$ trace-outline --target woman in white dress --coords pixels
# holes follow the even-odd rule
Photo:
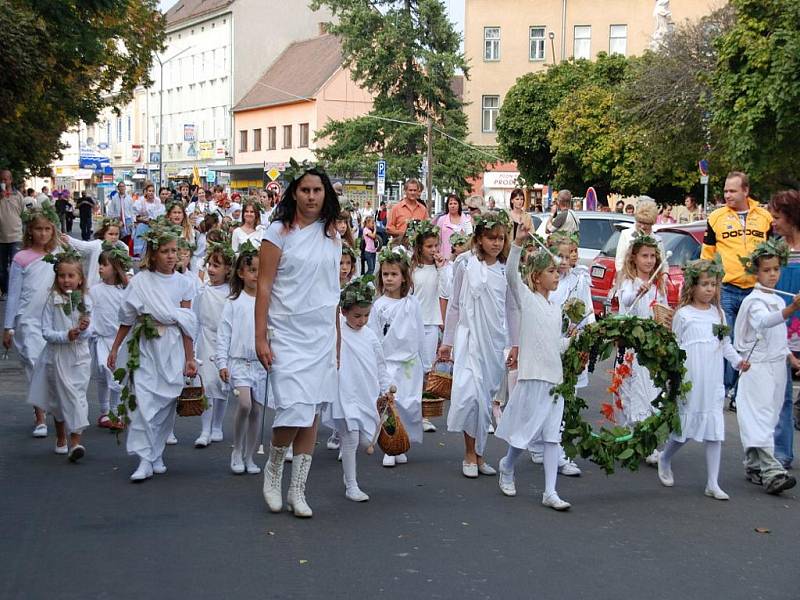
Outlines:
[[[675,485],[670,463],[674,455],[689,439],[705,444],[707,475],[705,495],[720,500],[729,500],[728,496],[719,486],[718,479],[721,457],[721,447],[724,440],[724,358],[736,368],[745,371],[750,367],[735,350],[730,340],[729,332],[725,331],[725,317],[720,304],[720,285],[724,273],[721,264],[706,260],[696,260],[684,266],[684,284],[679,307],[673,318],[672,329],[680,346],[686,353],[687,376],[693,385],[685,400],[679,403],[678,408],[681,424],[681,434],[672,432],[664,449],[659,456],[658,473],[661,483],[667,487]]]
[[[258,358],[270,372],[268,387],[269,402],[275,409],[269,457],[264,470],[263,495],[271,511],[280,512],[283,504],[281,486],[284,458],[289,446],[293,447],[292,477],[287,496],[287,504],[297,517],[309,517],[313,514],[305,499],[305,488],[316,440],[317,418],[322,405],[333,402],[337,396],[336,343],[338,326],[336,317],[340,291],[338,274],[342,248],[334,225],[339,211],[338,199],[327,175],[321,170],[305,166],[298,168],[275,212],[275,218],[265,231],[260,251],[260,263],[255,312],[255,345]]]
[[[254,199],[246,199],[243,204],[241,209],[242,221],[242,225],[233,230],[231,241],[231,245],[234,251],[238,253],[239,248],[241,244],[248,240],[257,248],[260,246],[263,235],[260,212],[258,205]]]

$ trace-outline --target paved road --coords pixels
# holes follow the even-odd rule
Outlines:
[[[729,437],[724,449],[721,483],[733,499],[726,504],[703,497],[705,467],[701,445],[689,445],[674,459],[675,488],[661,488],[653,469],[607,475],[581,460],[585,475],[578,479],[559,478],[559,493],[574,504],[570,513],[557,513],[539,505],[544,480],[541,466],[526,461],[517,468],[517,498],[501,497],[495,478],[466,479],[459,473],[462,447],[459,435],[440,432],[426,435],[423,447],[412,450],[409,465],[384,470],[376,457],[359,456],[360,484],[373,500],[361,505],[344,499],[341,470],[334,453],[319,444],[309,480],[308,499],[316,514],[311,521],[267,513],[260,493],[261,477],[229,474],[229,442],[198,451],[190,445],[197,433],[198,419],[178,419],[179,446],[167,450],[168,473],[139,486],[127,482],[135,463],[107,431],[91,427],[86,436],[87,458],[75,466],[51,452],[55,439],[37,440],[30,437],[31,419],[19,366],[13,355],[0,363],[0,397],[5,412],[0,424],[0,599],[166,598],[447,598],[670,599],[674,598],[785,599],[800,597],[796,564],[800,519],[796,489],[779,498],[766,495],[743,478],[735,416],[726,414]],[[494,465],[504,450],[499,440],[490,439],[487,456]],[[590,393],[599,399],[605,387],[598,380]],[[98,414],[92,395],[92,419]]]

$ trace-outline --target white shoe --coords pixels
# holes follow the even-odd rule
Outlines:
[[[481,475],[492,476],[496,475],[497,471],[487,463],[485,462],[478,465],[478,471]]]
[[[295,517],[306,518],[313,517],[313,513],[305,498],[305,488],[312,458],[310,454],[298,454],[292,464],[292,479],[287,494],[287,508],[294,513]]]
[[[282,479],[284,464],[284,455],[289,447],[275,447],[270,443],[269,452],[269,457],[264,469],[263,496],[271,512],[276,513],[282,511]]]
[[[245,467],[242,456],[241,452],[234,450],[231,455],[230,463],[230,467],[231,471],[235,474],[241,474],[245,472]]]
[[[564,511],[568,510],[571,506],[571,504],[561,499],[555,492],[551,494],[546,496],[543,494],[542,504],[555,510],[560,511]]]
[[[385,467],[394,467],[396,464],[396,460],[395,456],[385,455],[384,456],[382,462],[382,466]]]
[[[163,460],[163,457],[159,457],[159,458],[152,462],[152,469],[154,474],[163,474],[167,472],[167,468]]]
[[[339,437],[337,432],[333,432],[326,442],[326,446],[328,450],[338,450],[340,447],[340,442]]]
[[[253,457],[248,457],[245,461],[245,469],[248,474],[257,474],[261,473],[261,468],[256,465],[252,458]]]
[[[204,433],[195,440],[194,444],[195,448],[203,448],[207,447],[210,443],[210,436]]]
[[[74,446],[70,449],[68,454],[68,458],[70,462],[76,462],[82,458],[85,454],[85,447],[79,444]]]
[[[288,446],[286,452],[284,456],[284,462],[293,462],[293,450],[292,445]]]
[[[495,433],[495,429],[493,425],[491,423],[488,425],[487,432],[489,434],[493,434]]]
[[[177,445],[178,441],[176,437],[172,431],[168,437],[166,441],[166,445]]]
[[[405,453],[404,453],[397,455],[395,458],[397,464],[405,464],[409,461]]]
[[[130,476],[130,481],[135,482],[140,482],[150,478],[153,476],[153,469],[150,461],[144,459],[140,459],[139,465],[135,472]]]
[[[422,424],[423,430],[423,432],[436,432],[437,430],[436,426],[428,419],[427,418],[423,418]]]
[[[662,485],[666,487],[673,487],[674,483],[674,478],[670,467],[665,467],[660,459],[657,461],[658,477]]]
[[[212,430],[210,437],[210,441],[213,443],[220,442],[224,440],[223,432],[220,428],[220,430]]]
[[[713,489],[706,487],[704,492],[705,496],[713,498],[717,500],[726,501],[730,499],[729,495],[719,488]]]
[[[580,468],[572,460],[566,459],[563,463],[559,465],[559,473],[565,476],[572,477],[577,477],[581,476],[582,472]]]
[[[656,448],[650,455],[646,457],[645,462],[650,466],[657,467],[659,460],[660,453]]]
[[[48,431],[47,425],[44,422],[35,426],[32,433],[33,437],[38,438],[42,438],[47,437]]]
[[[511,497],[516,496],[516,491],[513,471],[507,471],[504,467],[505,456],[499,461],[499,476],[498,481],[501,492],[505,495]]]
[[[474,463],[469,463],[465,461],[462,461],[462,473],[465,477],[470,478],[477,478],[479,473],[478,465]]]
[[[61,455],[67,455],[69,451],[68,445],[66,443],[64,446],[60,446],[56,445],[54,449],[54,453]]]
[[[352,501],[357,502],[364,502],[369,500],[369,496],[362,491],[357,487],[353,489],[347,489],[345,494],[346,498]]]
[[[544,460],[543,455],[543,453],[542,453],[531,451],[530,454],[533,463],[536,464],[543,464]]]

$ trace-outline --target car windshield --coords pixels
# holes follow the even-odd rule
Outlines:
[[[668,262],[672,266],[683,266],[689,261],[699,258],[701,248],[699,243],[689,234],[667,231],[657,234],[661,239],[664,245],[665,252],[673,252]],[[600,253],[601,256],[611,257],[615,257],[620,234],[617,230],[607,240]]]
[[[604,249],[615,231],[614,227],[615,221],[608,219],[594,219],[584,218],[580,220],[579,228],[580,234],[580,247],[596,250]],[[616,248],[616,242],[613,247]]]

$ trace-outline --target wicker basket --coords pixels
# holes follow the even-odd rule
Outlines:
[[[424,392],[435,397],[449,400],[451,396],[452,382],[452,375],[448,373],[436,370],[436,366],[441,363],[438,361],[433,364],[432,369],[427,378],[427,382]]]
[[[670,330],[672,326],[672,321],[675,311],[668,306],[658,303],[654,303],[652,307],[655,321]]]
[[[200,386],[194,386],[188,385],[183,388],[177,402],[177,414],[182,417],[201,416],[207,406],[202,379],[199,373],[197,377],[200,382]]]
[[[380,429],[377,442],[380,448],[389,456],[395,456],[407,452],[410,448],[410,441],[407,433],[394,406],[394,393],[397,389],[393,386],[388,394],[381,396],[378,400],[378,410],[381,417]],[[393,433],[389,433],[386,428],[386,417],[391,415],[396,425]]]
[[[445,400],[441,398],[427,398],[423,397],[422,402],[422,414],[423,418],[443,417],[443,408]]]

